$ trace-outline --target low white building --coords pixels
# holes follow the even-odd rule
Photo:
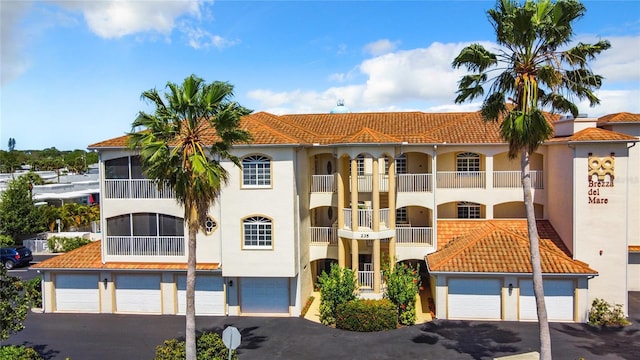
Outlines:
[[[437,318],[459,319],[535,320],[519,160],[510,160],[496,124],[483,122],[479,113],[336,113],[276,116],[262,111],[245,117],[241,125],[253,134],[253,143],[234,147],[234,154],[242,159],[242,169],[225,162],[231,180],[210,210],[205,233],[198,233],[196,311],[203,315],[269,315],[298,316],[313,289],[317,276],[332,263],[357,270],[360,291],[374,297],[382,294],[381,266],[390,259],[422,264],[424,292]],[[565,119],[549,113],[548,120],[554,124],[556,135],[530,156],[533,196],[540,235],[546,299],[550,320],[584,322],[592,299],[601,298],[627,307],[628,291],[640,291],[640,146],[636,146],[640,132],[640,114],[619,113],[597,119]],[[126,136],[88,146],[100,154],[101,223],[103,240],[34,266],[44,272],[44,309],[48,312],[77,312],[183,314],[187,250],[183,212],[169,188],[159,188],[143,176],[137,155],[126,147]]]

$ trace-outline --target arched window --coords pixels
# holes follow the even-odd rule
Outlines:
[[[272,249],[272,223],[270,219],[260,216],[255,216],[245,219],[243,223],[244,249]]]
[[[469,152],[464,152],[466,153],[461,153],[456,156],[456,171],[461,172],[480,172],[480,156],[477,154]]]
[[[251,155],[242,159],[243,173],[243,187],[267,187],[271,186],[271,160],[265,156],[259,155]]]
[[[464,219],[477,219],[481,218],[481,208],[480,204],[469,202],[459,202],[457,205],[457,218]]]

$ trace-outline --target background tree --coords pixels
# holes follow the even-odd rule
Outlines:
[[[0,234],[8,235],[15,239],[23,238],[24,236],[44,231],[46,228],[39,209],[34,204],[31,193],[29,178],[21,176],[8,182],[7,188],[0,196]]]
[[[150,102],[156,108],[153,114],[141,112],[133,123],[130,135],[130,148],[139,150],[143,171],[147,178],[169,185],[174,191],[177,201],[184,207],[184,216],[188,229],[188,255],[186,301],[186,360],[196,360],[195,305],[196,234],[204,227],[208,211],[215,201],[223,185],[228,181],[228,174],[220,161],[229,160],[241,167],[239,158],[230,153],[232,146],[237,143],[247,142],[251,139],[249,133],[239,128],[241,117],[252,112],[232,101],[233,93],[233,86],[224,82],[214,82],[209,84],[192,74],[181,84],[167,83],[167,91],[164,95],[165,99],[154,89],[142,92],[142,98]],[[134,131],[139,128],[145,129],[139,133]]]
[[[15,149],[16,142],[14,138],[9,138],[8,143],[8,150],[9,152],[13,152]]]
[[[532,198],[529,157],[552,133],[552,128],[542,109],[547,106],[551,111],[570,112],[574,117],[578,116],[578,109],[572,99],[587,99],[592,107],[600,102],[593,91],[601,87],[602,77],[592,73],[587,62],[611,46],[608,41],[602,40],[594,44],[579,43],[569,47],[573,34],[572,23],[583,16],[586,10],[583,4],[574,0],[560,0],[555,3],[549,0],[530,1],[499,0],[495,9],[488,10],[489,20],[495,30],[497,42],[500,47],[496,54],[475,43],[463,49],[452,63],[454,68],[464,67],[473,74],[463,76],[459,82],[456,103],[460,103],[484,96],[480,112],[486,121],[501,121],[500,128],[502,138],[509,143],[509,158],[520,157],[524,204],[526,211],[534,289],[540,330],[541,351],[540,359],[551,359],[551,343],[544,294],[538,235]]]

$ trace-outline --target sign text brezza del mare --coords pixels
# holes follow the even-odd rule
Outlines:
[[[608,204],[609,200],[607,197],[603,197],[600,193],[601,188],[610,188],[614,187],[614,182],[612,178],[610,181],[597,181],[589,180],[588,187],[589,187],[588,194],[588,204]]]

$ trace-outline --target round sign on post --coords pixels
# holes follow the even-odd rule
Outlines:
[[[229,359],[231,359],[231,350],[235,350],[239,346],[241,342],[241,335],[237,328],[232,326],[228,326],[222,333],[222,340],[224,344],[229,350]]]

